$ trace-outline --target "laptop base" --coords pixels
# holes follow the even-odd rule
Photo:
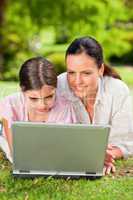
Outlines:
[[[91,174],[87,173],[89,174],[85,173],[76,173],[60,172],[61,173],[57,172],[50,172],[52,173],[46,172],[38,173],[37,171],[29,172],[21,172],[16,170],[12,172],[14,173],[12,174],[14,178],[35,178],[39,177],[50,178],[50,177],[60,179],[60,178],[63,179],[68,179],[66,180],[73,179],[81,179],[83,178],[93,180],[97,179],[102,178],[103,174],[89,173]]]

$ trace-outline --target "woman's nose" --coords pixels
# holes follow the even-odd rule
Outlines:
[[[78,85],[82,83],[82,78],[80,74],[77,74],[75,78],[75,83]]]

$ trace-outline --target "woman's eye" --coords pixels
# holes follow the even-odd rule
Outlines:
[[[85,75],[91,75],[93,73],[89,72],[84,72]]]
[[[29,97],[31,101],[37,101],[38,99],[37,98]]]

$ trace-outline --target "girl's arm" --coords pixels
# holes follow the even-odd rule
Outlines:
[[[3,129],[3,133],[8,143],[10,149],[10,153],[12,150],[12,138],[11,129],[9,127],[7,119],[3,118],[2,119]]]

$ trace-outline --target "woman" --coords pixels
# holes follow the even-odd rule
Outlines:
[[[131,101],[129,90],[125,83],[121,79],[119,75],[111,68],[104,63],[102,47],[94,38],[90,37],[83,37],[74,40],[67,49],[66,54],[66,60],[67,72],[59,76],[58,81],[58,91],[63,97],[71,102],[76,113],[76,117],[80,123],[99,124],[110,124],[111,128],[109,142],[105,162],[105,173],[109,174],[112,170],[113,173],[115,171],[114,160],[122,158],[127,156],[133,153],[133,119]]]
[[[6,152],[8,158],[11,160],[9,149],[6,141],[7,139],[10,149],[12,148],[12,142],[10,130],[12,122],[15,121],[22,121],[43,122],[47,122],[70,123],[74,123],[76,121],[73,109],[71,105],[67,100],[63,99],[56,93],[57,79],[53,64],[44,58],[40,57],[36,57],[28,60],[22,65],[19,74],[19,80],[21,91],[6,97],[0,102],[0,117],[4,118],[3,122],[4,126],[2,136],[0,136],[0,145],[2,149]]]

